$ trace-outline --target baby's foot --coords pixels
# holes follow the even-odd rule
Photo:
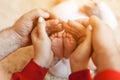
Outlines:
[[[58,58],[62,58],[63,56],[63,40],[62,36],[63,32],[59,32],[57,33],[56,33],[50,36],[52,48],[52,50],[56,57],[57,56]]]
[[[64,50],[64,57],[67,58],[68,58],[73,51],[76,47],[76,43],[74,38],[73,38],[71,34],[65,32],[64,31],[63,36]]]

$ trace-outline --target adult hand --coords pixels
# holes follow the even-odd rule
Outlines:
[[[52,13],[39,9],[35,9],[25,14],[16,21],[17,22],[13,25],[14,26],[7,29],[0,31],[0,43],[1,41],[0,46],[0,59],[2,59],[7,56],[7,55],[11,53],[17,49],[23,47],[23,46],[27,46],[31,44],[31,41],[30,34],[34,27],[36,26],[37,20],[40,16],[46,19],[47,20],[46,25],[47,23],[47,33],[51,34],[55,32],[61,31],[62,29],[61,24],[60,26],[60,21],[56,19],[56,15],[55,17]],[[53,20],[50,20],[51,19]]]
[[[86,36],[86,28],[78,22],[74,21],[70,21],[70,19],[67,23],[63,22],[63,27],[65,30],[65,32],[69,33],[73,36],[77,43],[77,44],[81,43]]]
[[[37,20],[39,17],[43,17],[45,19],[51,19],[56,17],[52,15],[54,14],[52,14],[50,13],[41,9],[35,9],[25,14],[19,19],[17,20],[15,24],[14,24],[12,29],[17,33],[17,35],[21,41],[21,46],[28,46],[26,45],[31,44],[30,34],[34,27],[36,26]],[[62,27],[60,26],[59,21],[60,20],[53,19],[52,21],[50,20],[46,22],[50,25],[48,25],[48,30],[46,31],[50,34],[53,32],[59,31]],[[55,26],[52,26],[53,25]]]
[[[88,63],[90,58],[91,52],[91,32],[89,28],[90,27],[86,28],[86,38],[85,36],[84,40],[82,40],[81,44],[80,42],[78,46],[71,55],[70,58],[71,71],[74,72],[75,72],[89,68],[88,67]]]
[[[45,18],[49,18],[50,15],[48,15],[50,14],[40,9],[35,9],[25,14],[17,20],[15,24],[14,24],[12,29],[17,33],[19,38],[20,38],[21,42],[21,46],[25,46],[31,43],[30,34],[35,25],[35,24],[37,20],[39,16],[40,18],[40,16]]]
[[[46,27],[46,23],[44,19],[41,17],[40,17],[38,21],[38,23],[34,30],[32,32],[31,36],[34,49],[34,53],[35,53],[34,57],[34,61],[39,65],[43,67],[48,68],[53,60],[53,53],[51,51],[51,42],[46,32],[46,28],[44,27]]]
[[[120,69],[120,56],[119,51],[117,45],[117,41],[116,43],[115,37],[113,33],[113,32],[109,26],[104,23],[98,18],[96,16],[92,16],[89,21],[93,28],[92,34],[92,38],[93,48],[94,52],[92,56],[94,64],[97,66],[99,72],[100,71],[108,69],[111,69],[120,70],[119,67]]]

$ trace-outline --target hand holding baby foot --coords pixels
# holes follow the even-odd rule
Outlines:
[[[51,36],[52,41],[52,45],[54,45],[54,47],[52,48],[55,54],[58,50],[58,52],[62,52],[58,54],[61,55],[59,54],[64,55],[65,58],[68,58],[70,56],[72,68],[73,72],[76,71],[83,69],[86,69],[88,65],[89,60],[91,51],[91,33],[88,29],[86,34],[85,30],[86,32],[86,28],[82,25],[80,23],[73,21],[75,22],[69,21],[68,24],[65,24],[64,27],[66,27],[67,30],[64,30],[68,32],[63,32],[63,37],[61,37],[62,35],[61,36],[62,32],[59,36],[58,34],[60,33],[57,33]],[[78,39],[80,39],[78,43],[79,43],[79,46],[76,48],[77,43],[73,37],[73,36],[77,36]],[[71,56],[72,51],[73,53]],[[71,32],[69,31],[72,30]],[[75,48],[75,52],[74,50]],[[71,33],[68,33],[69,32]],[[81,33],[83,34],[80,34]],[[56,38],[58,39],[55,39]],[[60,49],[62,50],[59,50]]]
[[[81,75],[78,74],[77,76],[75,75],[75,77],[76,79],[74,80],[80,79],[81,76],[81,78],[84,77],[84,80],[92,80],[90,73],[86,73],[88,74],[85,73],[89,71],[87,70],[88,68],[88,63],[90,59],[91,53],[91,47],[92,49],[91,40],[91,29],[90,31],[89,26],[86,31],[86,36],[81,43],[79,43],[78,47],[77,47],[70,57],[70,65],[72,74],[71,76],[70,74],[69,79],[72,79],[72,75],[76,74],[78,73],[81,73],[83,74]]]
[[[43,67],[48,68],[50,66],[53,59],[53,53],[51,51],[51,43],[49,38],[46,32],[45,26],[46,28],[46,23],[42,17],[40,17],[38,21],[38,23],[34,30],[33,31],[31,35],[32,39],[32,41],[34,49],[35,54],[34,57],[34,61],[39,65]]]
[[[91,52],[91,32],[88,28],[87,31],[86,37],[82,42],[82,44],[81,42],[75,50],[70,57],[70,63],[72,72],[75,72],[89,68],[88,67],[88,63],[90,58]]]
[[[68,23],[64,23],[63,21],[63,26],[65,30],[65,32],[64,30],[62,34],[61,31],[59,34],[59,32],[54,34],[51,36],[52,44],[52,49],[55,54],[60,58],[65,57],[65,58],[69,58],[69,57],[74,50],[76,48],[77,44],[81,43],[86,35],[86,28],[82,25],[79,23],[82,21],[76,22],[78,21],[68,21]],[[87,22],[83,23],[86,24],[86,23]],[[82,22],[84,22],[83,20]]]
[[[93,48],[94,52],[92,56],[94,64],[97,66],[99,72],[100,71],[108,69],[112,69],[120,71],[120,58],[119,58],[120,56],[116,41],[113,33],[111,28],[100,20],[100,19],[95,16],[91,16],[93,17],[90,17],[90,24],[92,25],[93,29],[92,33],[93,37],[92,36]]]
[[[76,21],[70,21],[70,19],[67,23],[63,22],[63,27],[65,30],[65,32],[70,33],[73,37],[77,43],[78,45],[86,35],[86,28],[78,22]],[[80,38],[81,38],[81,39],[80,40]]]

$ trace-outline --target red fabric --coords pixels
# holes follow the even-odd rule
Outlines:
[[[36,64],[36,63],[31,60],[29,64],[24,68],[22,72],[18,72],[13,74],[12,79],[13,80],[43,80],[48,70],[46,69],[44,69]],[[95,75],[94,80],[120,80],[120,72],[118,72],[114,70],[107,70],[100,72]],[[69,76],[69,80],[92,80],[91,75],[90,77],[90,72],[87,68],[86,70],[84,70],[77,72],[73,73]]]
[[[100,72],[96,74],[93,80],[120,80],[120,72],[114,71],[116,70],[107,70]],[[87,70],[83,70],[78,72],[73,73],[69,76],[69,80],[92,80],[92,79],[90,75],[90,71],[86,69]]]
[[[31,60],[29,64],[24,68],[22,72],[18,72],[13,74],[12,79],[13,80],[43,80],[48,70],[46,69],[44,69],[36,64],[36,63]]]
[[[97,73],[95,77],[94,76],[94,80],[120,80],[120,72],[118,72],[114,70],[107,70]]]
[[[77,72],[72,73],[69,77],[69,80],[92,80],[90,73],[91,72],[87,69],[85,70],[84,70]]]

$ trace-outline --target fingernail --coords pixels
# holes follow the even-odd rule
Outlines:
[[[38,22],[42,23],[44,20],[44,18],[43,17],[39,17]]]
[[[88,25],[88,29],[92,31],[92,26],[90,25]]]
[[[50,15],[49,13],[48,13],[46,13],[46,17],[48,17],[49,19]]]
[[[58,24],[58,26],[62,26],[62,24]]]

